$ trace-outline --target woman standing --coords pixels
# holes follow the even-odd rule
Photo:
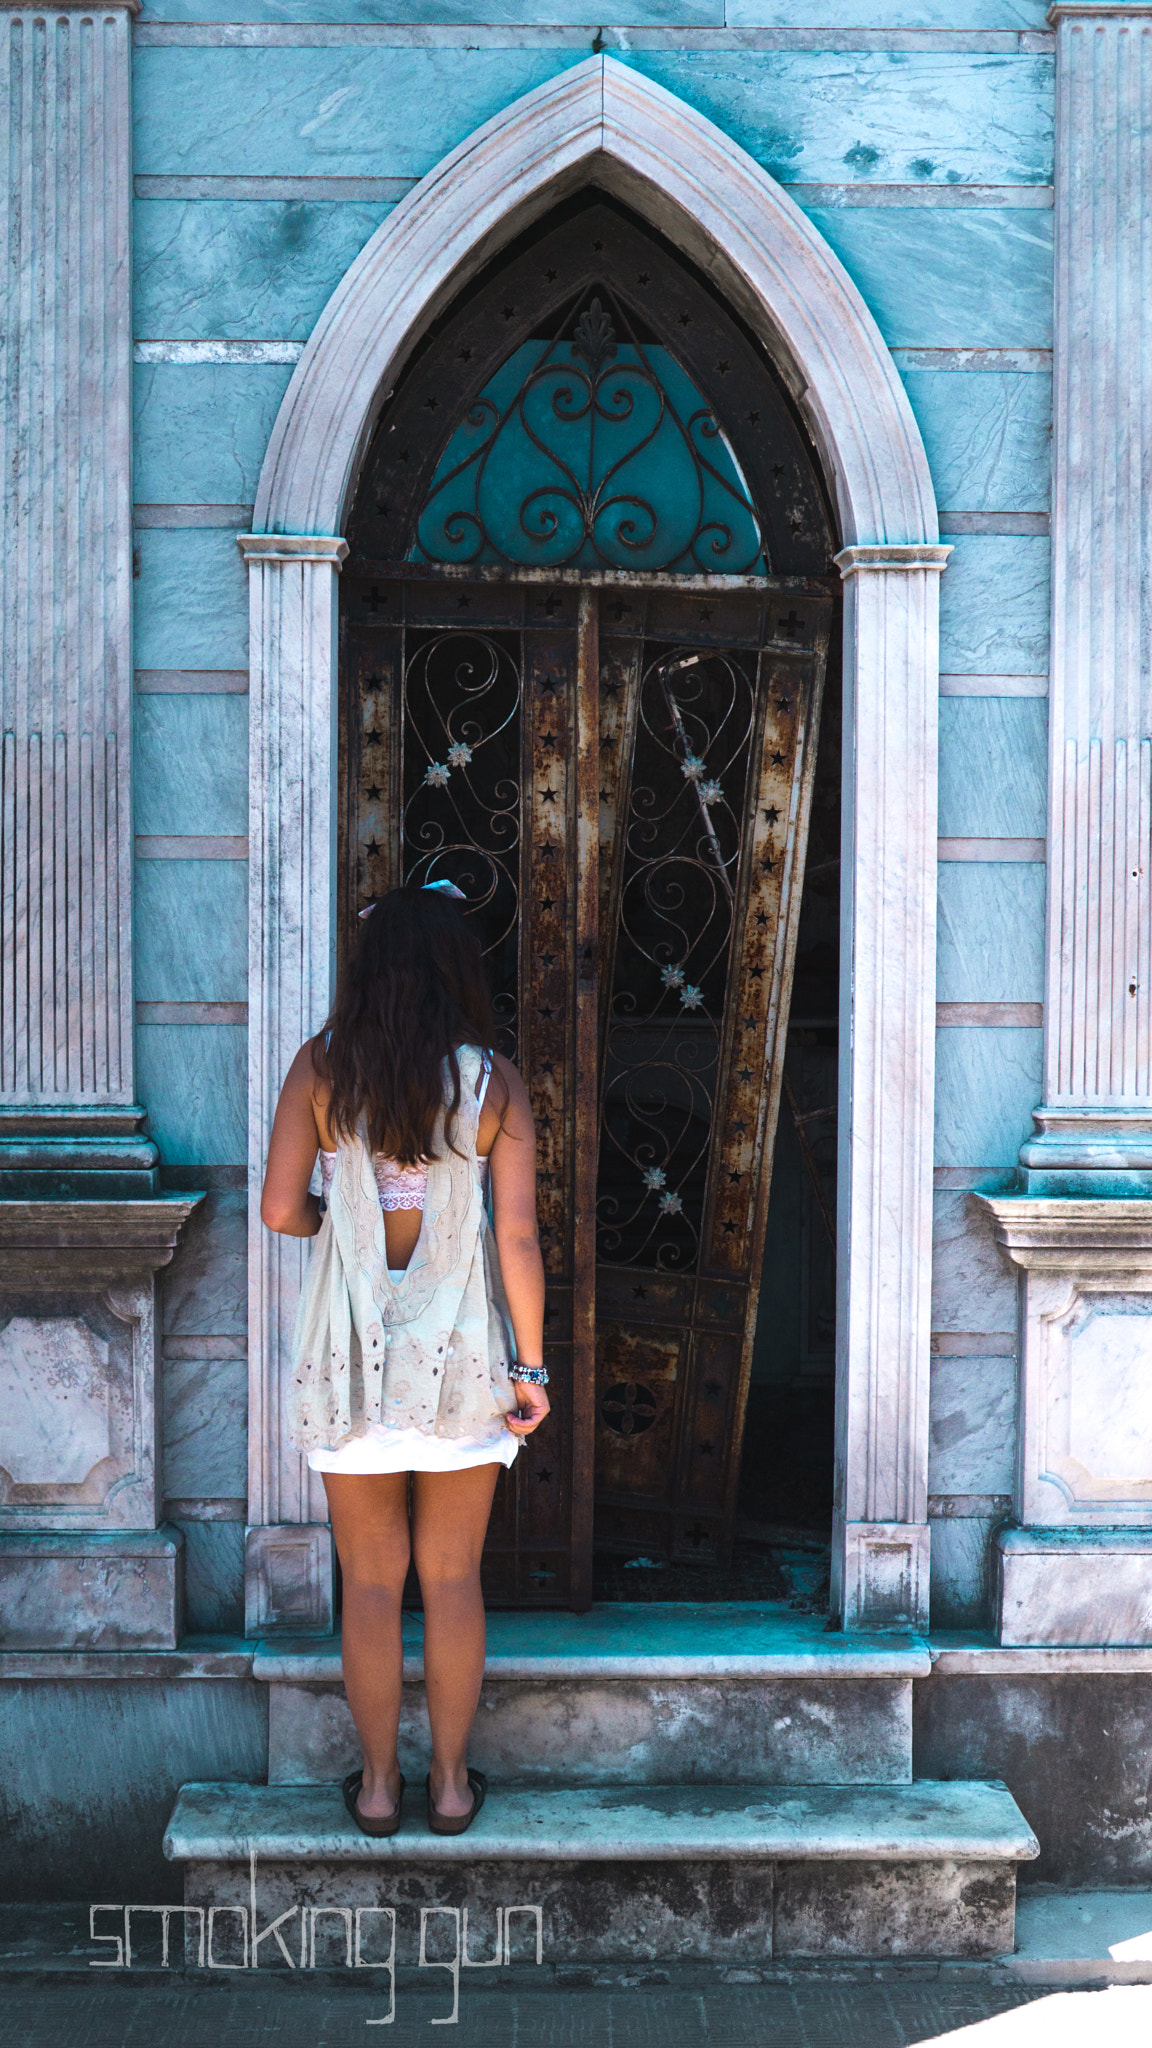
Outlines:
[[[399,1828],[404,1785],[396,1750],[402,1684],[401,1599],[410,1558],[419,1575],[425,1615],[424,1666],[433,1755],[426,1785],[433,1832],[464,1832],[484,1801],[485,1774],[466,1765],[466,1746],[479,1699],[486,1651],[480,1558],[498,1473],[549,1412],[542,1361],[544,1281],[535,1210],[535,1133],[526,1089],[514,1066],[492,1051],[493,1017],[480,948],[448,884],[394,890],[371,907],[324,1032],[304,1045],[292,1063],[277,1107],[261,1204],[261,1220],[277,1233],[316,1238],[298,1313],[289,1399],[289,1434],[324,1480],[343,1581],[342,1672],[365,1763],[344,1782],[345,1802],[364,1833],[387,1836]],[[308,1191],[319,1151],[326,1207]]]

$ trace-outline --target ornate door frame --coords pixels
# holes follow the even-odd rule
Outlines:
[[[280,1390],[306,1247],[263,1231],[257,1205],[273,1108],[286,1065],[328,1008],[335,937],[336,577],[348,546],[341,536],[359,463],[380,407],[414,340],[491,254],[572,189],[593,183],[625,200],[704,267],[771,350],[813,433],[837,504],[845,585],[845,723],[840,1120],[836,1498],[832,1594],[846,1627],[926,1623],[928,1590],[927,1447],[934,1020],[938,580],[945,562],[926,457],[907,399],[875,323],[835,256],[777,184],[713,124],[615,59],[589,58],[517,102],[457,148],[394,210],[340,283],[310,339],[281,407],[262,472],[252,534],[238,537],[250,568],[251,700],[249,1135],[250,1185],[250,1457],[246,1627],[251,1631],[326,1629],[331,1619],[331,1537],[304,1461],[282,1438]]]

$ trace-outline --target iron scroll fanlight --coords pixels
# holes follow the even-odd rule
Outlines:
[[[522,341],[491,376],[450,437],[416,521],[411,559],[424,563],[733,574],[766,572],[762,529],[737,460],[711,408],[669,348],[645,339],[604,287],[576,296],[552,337]]]

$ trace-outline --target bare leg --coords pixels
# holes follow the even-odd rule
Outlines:
[[[402,1684],[401,1601],[410,1555],[406,1472],[371,1475],[323,1475],[343,1580],[342,1663],[347,1696],[363,1752],[364,1774],[357,1805],[366,1817],[387,1818],[397,1809],[400,1776],[396,1748]]]
[[[424,1661],[428,1710],[432,1736],[431,1794],[434,1805],[447,1816],[468,1813],[474,1798],[467,1781],[466,1748],[478,1704],[485,1659],[485,1615],[480,1583],[480,1558],[500,1465],[495,1461],[454,1473],[414,1473],[412,1529],[413,1553],[421,1586],[425,1618]]]

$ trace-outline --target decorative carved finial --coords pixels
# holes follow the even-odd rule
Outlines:
[[[603,364],[615,357],[618,351],[614,330],[610,317],[604,310],[598,297],[594,297],[576,324],[572,344],[573,354],[582,356],[587,360],[594,379],[598,376]]]

